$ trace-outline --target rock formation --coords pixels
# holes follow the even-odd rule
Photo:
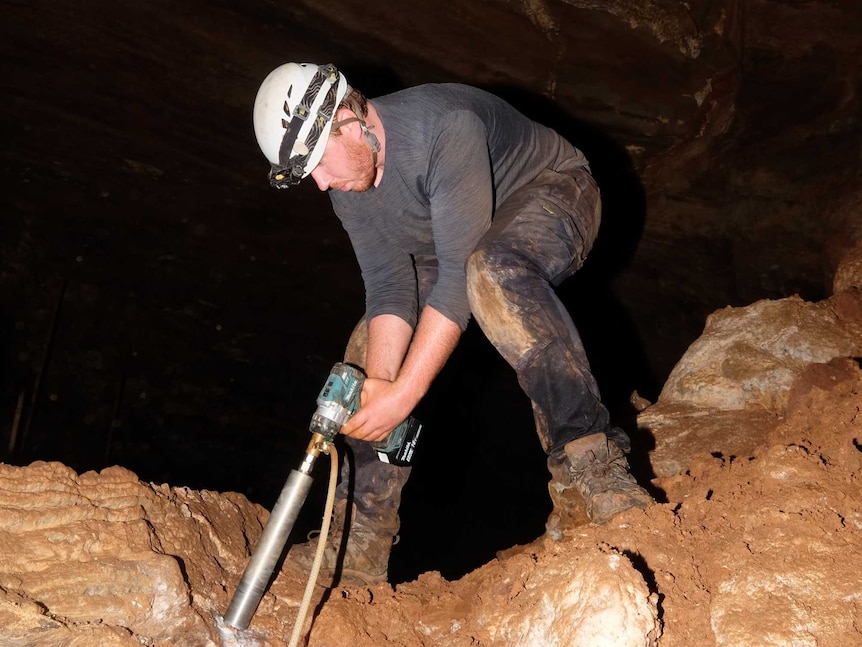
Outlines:
[[[377,647],[388,644],[410,647],[560,647],[567,645],[654,647],[781,645],[793,644],[843,647],[861,641],[858,574],[862,569],[862,372],[859,360],[862,319],[862,279],[854,250],[839,270],[838,292],[823,303],[807,303],[795,298],[716,313],[673,373],[659,401],[640,415],[644,428],[654,434],[660,474],[652,483],[661,500],[651,508],[623,513],[604,526],[569,527],[563,542],[543,538],[509,551],[455,582],[432,572],[397,586],[317,588],[308,645],[315,647]],[[0,466],[0,621],[9,647],[77,645],[286,645],[304,586],[304,575],[286,562],[246,632],[219,631],[219,623],[268,514],[242,496],[143,483],[121,466],[79,475],[61,464],[40,462],[26,467]]]

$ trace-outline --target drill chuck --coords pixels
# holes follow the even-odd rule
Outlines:
[[[329,404],[319,405],[317,411],[313,414],[309,430],[313,433],[319,433],[331,442],[339,432],[344,423],[349,419],[350,415],[344,408],[338,405],[333,403]]]

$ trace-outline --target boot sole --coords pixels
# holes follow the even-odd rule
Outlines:
[[[370,585],[387,582],[388,573],[378,575],[374,575],[364,572],[352,569],[342,569],[339,581],[343,581],[346,580],[350,582],[366,585]]]

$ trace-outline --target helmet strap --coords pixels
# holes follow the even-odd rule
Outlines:
[[[285,130],[279,150],[279,165],[273,165],[269,175],[271,185],[281,188],[298,184],[303,176],[307,161],[315,147],[324,128],[334,115],[336,108],[336,100],[338,81],[338,72],[332,64],[319,66],[306,91],[289,122],[282,120],[282,124]],[[325,83],[329,84],[322,102],[315,115],[312,116],[311,109]],[[312,118],[311,127],[302,143],[296,141],[301,127],[308,118]],[[285,113],[290,112],[285,101]]]
[[[357,116],[354,116],[332,123],[332,130],[336,130],[342,126],[354,122],[359,122],[360,128],[371,148],[373,157],[373,163],[376,169],[377,163],[377,155],[380,150],[380,145],[379,140],[375,134],[370,131],[363,119]]]

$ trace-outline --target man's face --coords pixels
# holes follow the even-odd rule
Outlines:
[[[336,190],[361,192],[373,187],[377,172],[374,166],[372,151],[359,128],[351,129],[343,127],[336,133],[332,133],[327,142],[322,158],[311,174],[318,187],[322,191],[332,189]],[[361,137],[356,136],[357,131]]]

